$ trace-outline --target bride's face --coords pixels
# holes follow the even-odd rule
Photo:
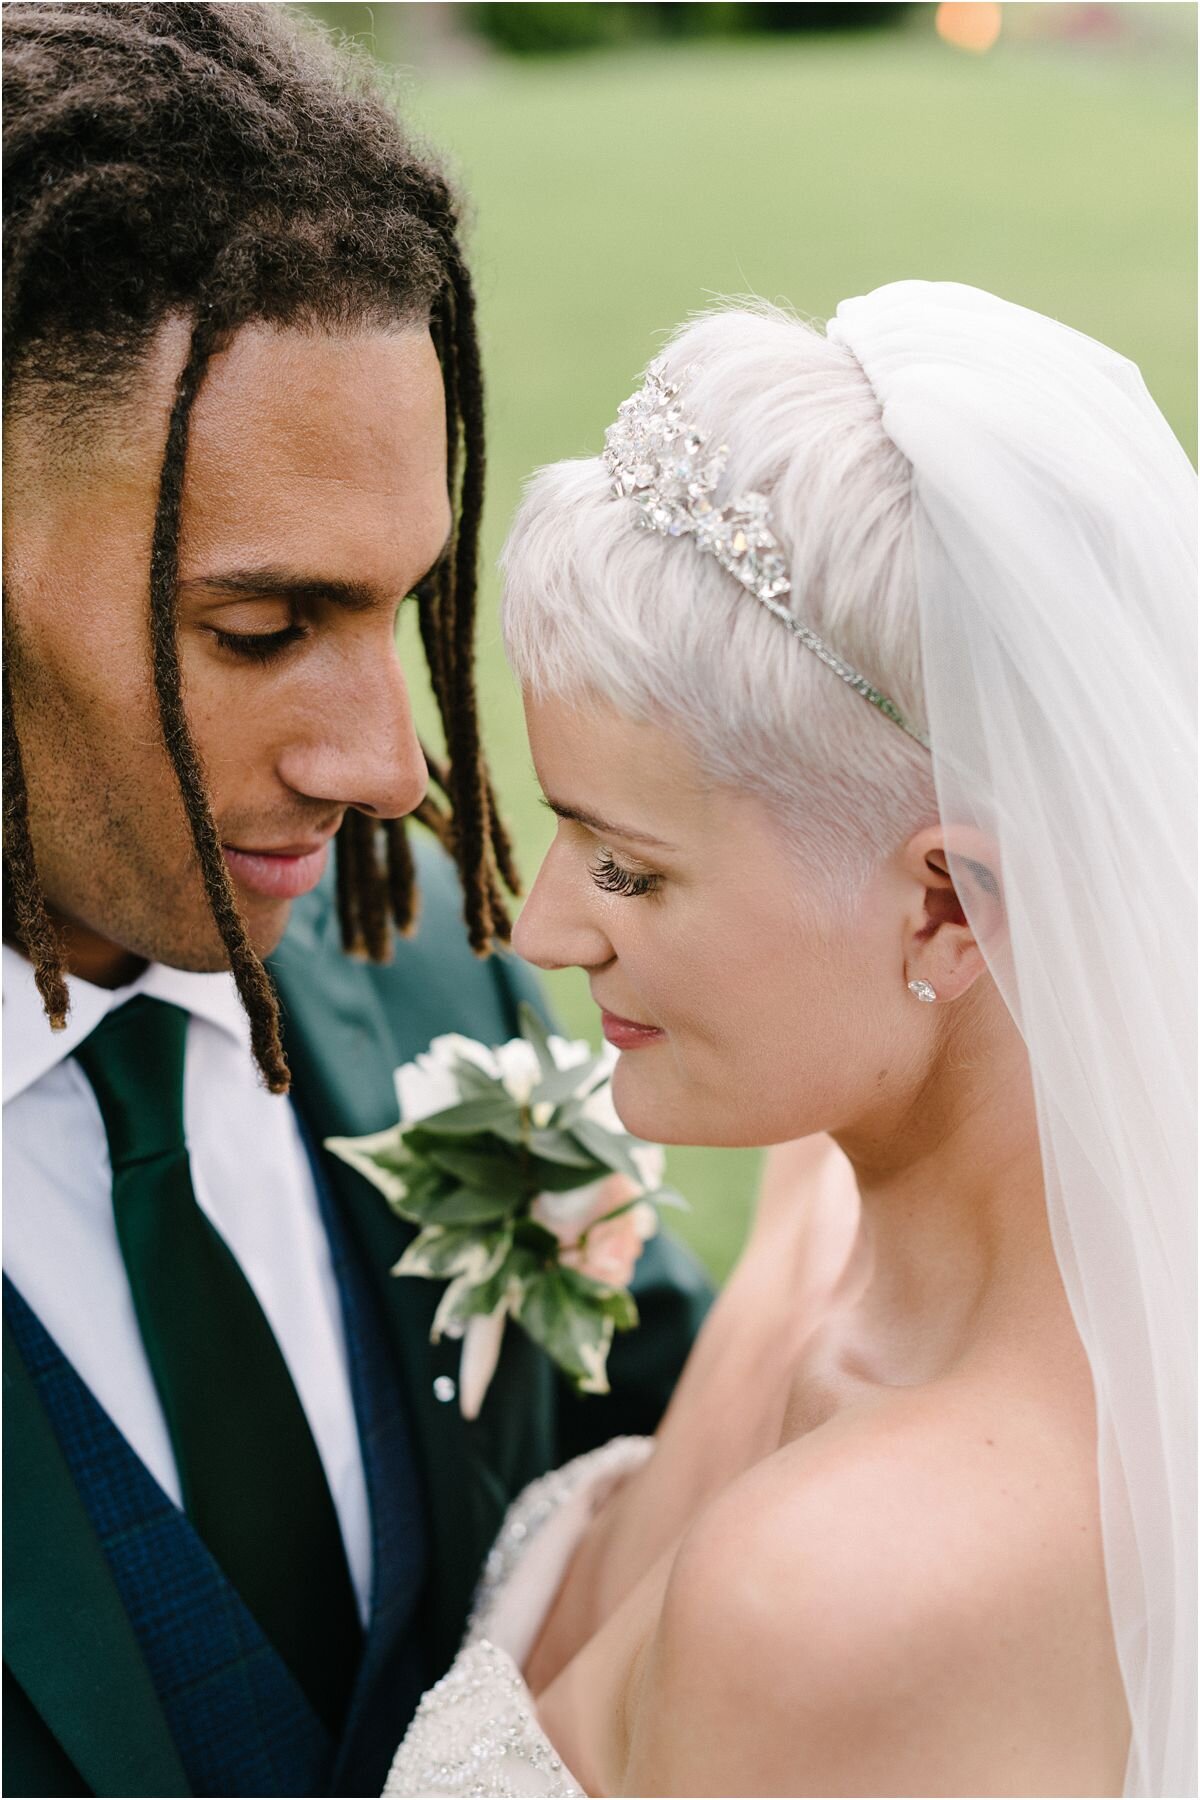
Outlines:
[[[850,907],[832,891],[824,868],[806,868],[761,800],[711,783],[680,739],[657,727],[630,721],[602,702],[586,708],[551,699],[526,702],[533,759],[544,794],[559,820],[557,833],[514,931],[518,953],[543,968],[583,967],[609,1037],[622,1050],[613,1086],[617,1108],[630,1131],[657,1141],[714,1144],[766,1144],[859,1121],[910,1083],[919,1058],[904,977],[903,895],[899,874],[883,865]]]

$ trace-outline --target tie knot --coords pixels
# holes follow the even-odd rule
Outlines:
[[[183,1083],[188,1012],[168,1003],[140,994],[110,1013],[73,1054],[94,1091],[102,1115],[114,1174],[121,1168],[167,1154],[186,1151],[183,1115]]]

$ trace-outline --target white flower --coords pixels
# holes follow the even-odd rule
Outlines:
[[[541,1078],[541,1068],[534,1046],[521,1037],[510,1041],[497,1049],[498,1072],[509,1095],[521,1107],[527,1106],[532,1091]]]
[[[433,1039],[428,1050],[395,1071],[395,1085],[401,1119],[406,1126],[460,1103],[461,1095],[455,1069],[456,1062],[460,1060],[472,1063],[495,1078],[499,1073],[494,1057],[485,1047],[462,1035],[451,1033]]]
[[[427,1050],[395,1071],[395,1084],[401,1119],[408,1126],[459,1103],[462,1097],[456,1071],[458,1062],[469,1062],[494,1079],[499,1079],[516,1105],[525,1106],[543,1075],[534,1045],[519,1037],[493,1050],[461,1034],[451,1033],[435,1037]],[[586,1040],[568,1040],[553,1034],[548,1041],[556,1068],[564,1069],[582,1065],[593,1055]]]

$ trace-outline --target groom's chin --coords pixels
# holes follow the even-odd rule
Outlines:
[[[171,940],[150,945],[146,953],[148,958],[188,972],[215,973],[230,970],[230,957],[215,921],[206,907],[187,928],[172,935]],[[286,932],[293,902],[246,894],[235,882],[237,909],[251,947],[259,958],[268,958],[278,946]]]

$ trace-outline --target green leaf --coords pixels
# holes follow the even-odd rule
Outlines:
[[[450,1282],[440,1301],[432,1323],[430,1341],[435,1344],[446,1334],[460,1336],[467,1320],[477,1313],[495,1309],[482,1303],[488,1284],[479,1284],[469,1275],[462,1275]]]
[[[394,1210],[401,1210],[406,1200],[412,1180],[412,1158],[404,1143],[399,1126],[381,1132],[356,1138],[332,1137],[325,1140],[325,1148],[345,1162],[379,1190]]]
[[[599,1302],[605,1314],[612,1320],[616,1331],[628,1331],[636,1328],[640,1320],[637,1305],[631,1293],[623,1289],[613,1289]]]
[[[460,1056],[455,1059],[454,1072],[463,1101],[478,1099],[494,1098],[507,1094],[502,1081],[490,1075],[476,1064]]]
[[[411,1139],[413,1132],[432,1133],[438,1136],[464,1136],[486,1131],[499,1131],[506,1124],[520,1125],[519,1109],[510,1097],[503,1093],[490,1098],[471,1099],[415,1122],[405,1134]]]
[[[392,1209],[403,1219],[419,1225],[424,1223],[430,1209],[459,1186],[455,1178],[425,1162],[414,1162],[407,1177],[404,1195],[391,1201]]]
[[[414,1159],[407,1176],[408,1204],[418,1208],[429,1200],[456,1184],[454,1179],[427,1159]]]
[[[571,1126],[571,1133],[581,1146],[608,1169],[627,1175],[641,1187],[641,1177],[628,1145],[628,1140],[623,1140],[588,1118],[582,1117]]]
[[[528,1280],[540,1272],[540,1266],[529,1253],[520,1249],[509,1249],[485,1280],[476,1280],[469,1275],[460,1277],[450,1284],[440,1303],[434,1321],[430,1340],[436,1342],[444,1333],[459,1334],[472,1316],[492,1314],[504,1302],[512,1309],[521,1301]]]
[[[534,1047],[544,1078],[555,1074],[557,1066],[549,1043],[549,1034],[541,1017],[528,1002],[522,1001],[518,1008],[519,1034]]]
[[[529,1281],[541,1275],[545,1266],[545,1258],[522,1241],[521,1226],[530,1227],[532,1222],[523,1220],[514,1227],[512,1248],[498,1273],[508,1285],[508,1289],[515,1299]]]
[[[609,1285],[571,1268],[561,1268],[559,1272],[571,1303],[582,1308],[596,1308],[612,1321],[617,1330],[628,1330],[637,1327],[639,1315],[636,1303],[629,1290]]]
[[[571,1134],[551,1128],[531,1132],[527,1141],[531,1150],[536,1156],[555,1163],[579,1169],[587,1169],[596,1167],[596,1159],[580,1147]]]
[[[572,1164],[554,1163],[542,1158],[530,1157],[528,1167],[530,1184],[533,1192],[568,1192],[604,1177],[610,1172],[605,1166],[594,1162],[587,1166]]]
[[[553,1074],[547,1075],[532,1092],[530,1098],[530,1105],[545,1103],[556,1105],[574,1096],[581,1085],[599,1065],[602,1060],[598,1055],[570,1068],[556,1069]]]
[[[537,1259],[539,1266],[548,1259],[556,1259],[559,1252],[559,1241],[553,1233],[527,1216],[516,1219],[514,1223],[513,1237],[515,1245],[526,1249]]]
[[[663,1206],[687,1212],[691,1211],[690,1203],[676,1190],[666,1187],[661,1187],[646,1193],[643,1197],[651,1202],[656,1206]]]
[[[527,1175],[516,1160],[507,1155],[455,1143],[431,1145],[427,1153],[430,1161],[436,1168],[445,1171],[462,1183],[486,1191],[491,1191],[511,1202],[531,1196],[539,1190],[531,1186]]]
[[[431,1226],[422,1231],[407,1248],[391,1272],[398,1276],[418,1276],[433,1279],[446,1279],[469,1274],[478,1282],[487,1279],[506,1258],[511,1241],[506,1232],[482,1233],[477,1226],[451,1227]]]
[[[451,1226],[478,1226],[506,1220],[513,1210],[504,1197],[470,1187],[460,1186],[428,1202],[422,1210],[421,1222],[428,1225]]]
[[[568,1376],[580,1393],[608,1393],[607,1360],[615,1327],[613,1317],[589,1295],[581,1294],[569,1279],[575,1272],[555,1267],[530,1281],[513,1312],[522,1326]]]

